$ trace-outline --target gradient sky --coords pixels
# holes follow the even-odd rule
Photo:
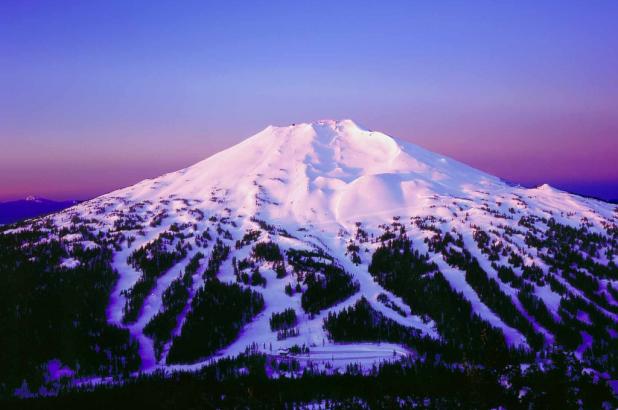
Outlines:
[[[283,125],[325,118],[351,118],[365,126],[397,136],[512,181],[527,184],[547,182],[558,187],[605,198],[618,198],[618,1],[473,1],[433,2],[410,1],[305,1],[56,1],[2,0],[0,4],[0,201],[33,194],[54,199],[87,198],[189,165],[236,143],[271,124]]]

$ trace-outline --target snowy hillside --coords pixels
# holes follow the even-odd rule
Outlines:
[[[51,351],[38,362],[60,360],[65,372],[84,378],[159,369],[196,369],[216,358],[236,355],[251,349],[279,359],[294,357],[302,368],[343,369],[350,363],[372,364],[405,356],[422,357],[436,353],[449,362],[493,365],[536,362],[556,347],[574,353],[578,360],[605,378],[617,378],[618,353],[618,208],[614,205],[562,192],[546,185],[531,190],[513,185],[471,167],[384,134],[364,129],[348,119],[267,128],[241,143],[185,169],[121,189],[53,215],[8,228],[2,237],[19,242],[25,260],[43,253],[62,273],[82,269],[85,276],[96,263],[108,266],[110,272],[94,302],[99,310],[84,331],[103,328],[112,333],[98,348],[110,353],[94,359]],[[94,365],[75,367],[89,359]]]

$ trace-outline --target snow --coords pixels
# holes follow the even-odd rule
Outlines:
[[[72,269],[80,265],[80,263],[77,259],[73,258],[64,258],[61,260],[60,267],[71,269]]]
[[[74,233],[72,234],[68,234],[63,236],[62,239],[65,241],[70,242],[77,241],[81,239],[82,239],[82,235],[78,233]]]
[[[577,315],[577,319],[582,322],[586,324],[591,325],[592,323],[588,313],[581,310],[578,310]]]
[[[99,245],[92,241],[82,241],[81,244],[84,250],[89,250],[94,249],[99,247]]]
[[[254,197],[261,185],[269,199],[282,206],[265,206],[264,213],[277,220],[292,218],[301,222],[349,221],[363,215],[386,214],[389,219],[394,211],[423,203],[423,198],[435,194],[468,197],[467,191],[470,186],[499,189],[504,185],[499,179],[449,159],[444,162],[443,158],[421,148],[380,133],[362,129],[350,120],[328,121],[284,127],[270,127],[235,146],[186,169],[151,180],[144,181],[132,187],[110,193],[106,197],[119,196],[135,201],[147,199],[156,200],[174,194],[184,198],[208,199],[215,188],[229,189],[229,202],[235,205],[237,212],[256,212]],[[319,210],[317,214],[310,209]]]
[[[542,299],[545,304],[550,311],[556,316],[559,308],[561,298],[560,295],[553,291],[551,289],[550,285],[546,285],[541,287],[537,286],[535,288],[535,295],[541,299]]]
[[[400,299],[377,284],[369,273],[364,249],[375,250],[376,243],[361,244],[361,265],[353,265],[346,254],[346,246],[357,221],[375,235],[377,225],[391,222],[395,215],[408,225],[411,216],[434,216],[446,219],[440,228],[445,232],[453,228],[466,233],[465,242],[474,250],[471,225],[481,226],[487,232],[501,225],[515,229],[520,215],[552,216],[561,223],[577,226],[585,215],[597,230],[603,221],[615,220],[614,205],[565,193],[546,185],[531,189],[511,185],[493,176],[410,143],[361,127],[350,120],[326,120],[281,127],[270,126],[242,142],[190,167],[139,183],[78,205],[70,211],[88,219],[98,219],[102,231],[111,232],[116,212],[127,211],[130,206],[143,203],[133,211],[149,220],[156,212],[165,211],[169,214],[156,229],[145,225],[145,237],[134,233],[135,241],[114,254],[113,265],[121,276],[112,293],[107,312],[109,322],[122,327],[123,291],[132,287],[141,275],[127,264],[127,257],[136,249],[153,240],[173,223],[197,224],[197,233],[216,226],[208,221],[209,216],[229,216],[237,225],[224,225],[232,234],[231,246],[249,229],[260,228],[250,218],[255,217],[290,233],[292,238],[274,234],[271,238],[284,250],[291,248],[306,249],[316,245],[325,250],[360,283],[360,292],[312,318],[302,312],[299,293],[289,298],[284,292],[285,285],[294,282],[290,276],[279,280],[271,269],[260,269],[267,281],[266,288],[253,288],[264,295],[266,309],[243,329],[238,339],[216,354],[215,358],[244,352],[246,347],[255,342],[267,354],[298,344],[310,346],[312,360],[330,359],[336,363],[373,362],[408,353],[403,347],[381,343],[355,344],[343,346],[329,342],[322,327],[322,320],[329,313],[351,306],[363,295],[374,308],[387,317],[433,338],[440,338],[433,322],[426,323]],[[127,328],[139,340],[144,372],[164,368],[181,370],[197,368],[211,360],[186,366],[165,366],[155,361],[151,340],[143,334],[143,326],[160,310],[162,294],[197,249],[160,277],[135,323]],[[439,256],[436,261],[448,282],[471,302],[475,313],[503,331],[510,346],[526,345],[525,337],[488,308],[466,282],[464,273],[447,265]],[[289,307],[296,309],[299,320],[299,336],[279,341],[269,327],[269,315]],[[553,312],[557,311],[561,297],[546,286],[536,288],[535,292]],[[408,314],[404,318],[375,299],[383,292]],[[230,260],[226,260],[218,276],[223,281],[235,281]],[[473,254],[492,278],[497,274],[477,249]],[[507,214],[512,207],[516,213],[512,219],[497,219],[483,207]],[[516,234],[512,236],[514,252],[527,248],[523,236]],[[515,290],[504,284],[500,288],[513,298],[517,308],[530,319],[517,300]],[[192,295],[203,283],[200,271],[193,276]],[[416,231],[410,235],[422,250],[424,234]],[[69,225],[69,212],[54,219],[57,223]],[[248,248],[232,251],[239,260],[247,255]],[[188,311],[188,306],[180,316],[177,335]],[[198,221],[193,209],[203,211],[205,218]],[[551,343],[553,336],[544,329],[540,329]],[[537,262],[533,253],[524,260]],[[70,265],[78,261],[67,259],[62,263]],[[79,240],[68,235],[65,240]],[[263,232],[261,241],[269,237]],[[207,258],[210,248],[203,251]]]
[[[591,335],[584,331],[582,331],[581,334],[583,342],[582,343],[576,350],[575,352],[576,358],[577,356],[580,360],[582,358],[585,351],[592,346],[593,341],[593,337]]]
[[[57,359],[53,359],[47,363],[48,379],[52,381],[58,380],[58,379],[66,377],[71,377],[74,373],[74,371],[67,367],[68,366],[63,365],[61,361]]]

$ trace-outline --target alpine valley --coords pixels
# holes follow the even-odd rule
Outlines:
[[[0,394],[11,404],[112,406],[116,402],[154,407],[373,408],[433,407],[516,408],[615,408],[616,400],[611,388],[618,377],[618,206],[560,191],[546,185],[528,190],[450,159],[344,119],[279,127],[270,126],[241,143],[185,169],[106,194],[57,213],[0,228]]]

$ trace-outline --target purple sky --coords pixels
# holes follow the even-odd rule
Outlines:
[[[618,1],[529,2],[336,2],[172,2],[3,0],[0,7],[0,201],[33,194],[54,199],[87,198],[189,165],[236,143],[271,124],[281,125],[324,118],[351,118],[368,127],[397,136],[512,181],[527,184],[547,182],[558,187],[605,198],[618,197]]]

